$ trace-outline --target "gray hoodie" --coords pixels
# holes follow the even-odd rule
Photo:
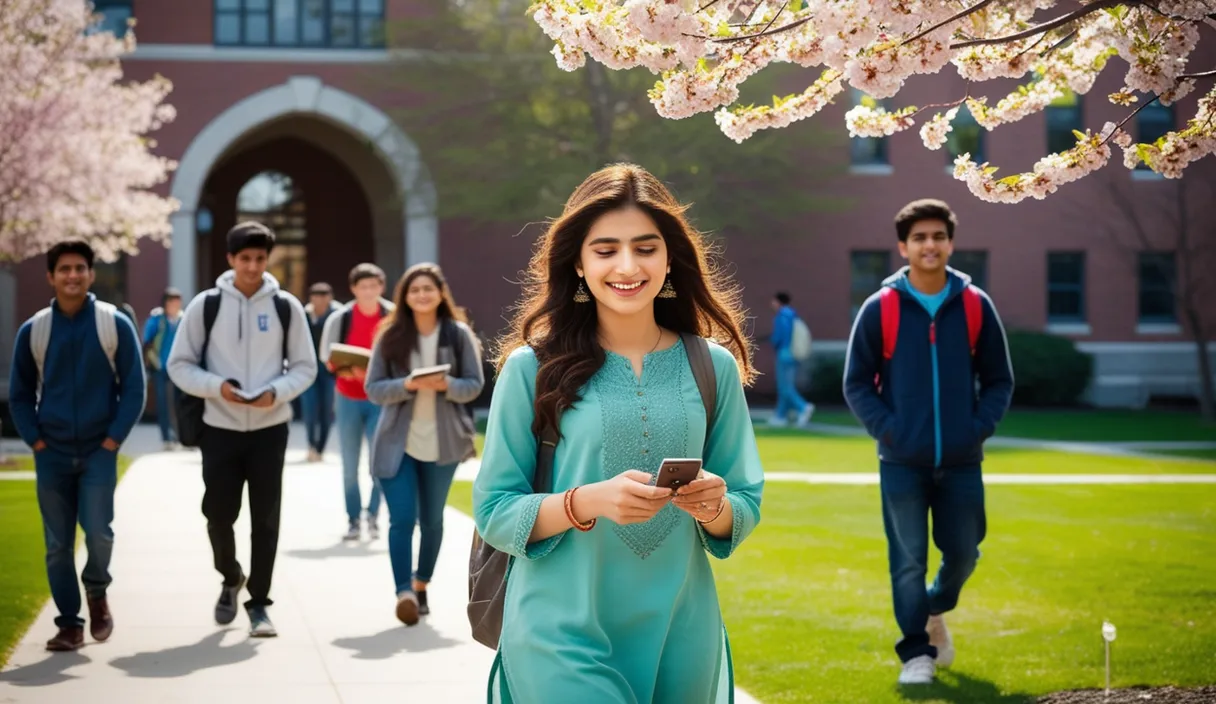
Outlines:
[[[263,286],[249,299],[234,287],[235,272],[227,271],[216,280],[216,287],[221,293],[221,303],[210,336],[205,369],[199,366],[204,337],[203,304],[207,291],[198,294],[185,309],[167,364],[167,371],[174,384],[187,393],[205,399],[204,423],[208,426],[243,432],[249,432],[289,422],[293,416],[289,402],[309,388],[317,374],[317,363],[309,326],[302,306],[296,298],[280,290],[277,280],[269,273],[263,274]],[[227,379],[239,380],[242,389],[252,391],[268,384],[275,390],[275,405],[264,409],[224,401],[219,390]],[[287,349],[288,359],[282,360],[282,330],[273,300],[278,294],[289,301],[292,313]]]

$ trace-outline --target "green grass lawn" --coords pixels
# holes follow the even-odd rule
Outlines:
[[[1012,409],[998,427],[997,436],[1049,440],[1088,442],[1179,441],[1216,441],[1216,424],[1204,422],[1196,413],[1159,411],[1109,410],[1032,410]],[[845,409],[824,409],[815,413],[813,421],[836,425],[858,426],[857,420]]]
[[[0,576],[0,644],[0,666],[4,665],[12,648],[28,628],[49,596],[45,567],[45,549],[41,518],[38,508],[34,480],[0,481]],[[10,469],[33,470],[32,457],[17,457]],[[123,475],[132,461],[127,456],[120,456],[118,461],[119,477]]]
[[[766,472],[809,472],[813,473],[876,472],[878,464],[874,441],[866,436],[823,435],[795,430],[774,430],[757,426],[757,436],[761,458]],[[985,473],[1076,474],[1101,473],[1117,474],[1216,473],[1216,452],[1210,453],[1211,462],[1179,461],[1163,458],[1113,457],[1005,447],[986,447]],[[1196,456],[1204,460],[1203,452],[1188,451],[1185,456]]]
[[[988,531],[979,568],[965,589],[960,608],[949,617],[959,656],[937,685],[901,694],[894,682],[899,667],[892,649],[898,634],[891,611],[884,540],[877,488],[770,483],[765,494],[763,522],[747,543],[729,560],[715,563],[722,606],[731,637],[738,683],[766,704],[786,702],[877,703],[906,701],[1022,704],[1053,690],[1102,686],[1101,623],[1108,618],[1120,629],[1114,649],[1114,685],[1216,683],[1211,664],[1216,654],[1216,618],[1212,613],[1216,568],[1202,559],[1216,548],[1216,488],[1183,486],[1109,487],[988,487]],[[471,484],[458,481],[449,502],[465,512],[471,508]]]

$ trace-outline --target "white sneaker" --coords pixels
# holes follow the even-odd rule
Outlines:
[[[768,426],[776,428],[783,428],[788,426],[788,421],[784,418],[773,414],[768,421]]]
[[[936,674],[936,666],[933,658],[927,655],[923,655],[914,658],[903,664],[902,670],[898,679],[898,684],[933,684]]]
[[[804,428],[809,422],[815,410],[815,405],[808,402],[807,406],[804,409],[798,416],[796,424],[798,428]]]
[[[172,452],[176,450],[176,444],[171,441],[167,441],[163,443],[163,452]]]
[[[372,541],[379,540],[380,536],[379,528],[377,522],[373,519],[368,519],[367,524],[367,529],[368,539]]]
[[[928,620],[927,629],[931,644],[937,648],[937,655],[935,664],[944,668],[951,666],[956,655],[951,636],[942,615],[931,615]]]
[[[360,527],[358,522],[354,522],[349,524],[348,530],[343,537],[343,541],[357,541],[360,537]]]

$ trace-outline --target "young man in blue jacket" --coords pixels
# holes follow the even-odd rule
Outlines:
[[[963,274],[948,267],[957,219],[945,202],[927,199],[908,204],[895,218],[900,253],[909,264],[884,282],[883,288],[864,303],[856,318],[848,346],[844,384],[845,397],[853,412],[878,443],[882,503],[896,620],[903,634],[895,649],[903,664],[900,684],[932,683],[938,666],[950,666],[955,651],[942,615],[956,607],[962,586],[975,568],[986,529],[982,475],[983,442],[990,437],[1010,404],[1014,380],[1003,327],[992,301]],[[934,584],[926,587],[930,513],[933,521],[933,540],[943,556]]]
[[[56,293],[52,304],[21,326],[16,338],[10,381],[10,408],[19,435],[34,451],[37,497],[44,526],[47,571],[51,594],[60,615],[54,620],[60,631],[46,645],[52,651],[73,651],[84,645],[82,605],[74,555],[77,522],[83,529],[88,558],[80,578],[87,594],[91,634],[98,642],[108,639],[114,626],[105,593],[112,580],[108,571],[113,545],[112,529],[117,451],[143,412],[145,396],[145,380],[139,341],[131,321],[109,304],[99,301],[88,291],[94,279],[94,252],[85,242],[74,241],[57,244],[47,253],[48,281]]]
[[[776,355],[776,380],[778,397],[776,407],[770,425],[776,427],[786,427],[790,411],[795,411],[797,418],[796,423],[797,427],[805,427],[814,411],[814,405],[803,398],[797,389],[797,378],[801,361],[795,357],[791,348],[793,341],[795,324],[799,317],[791,304],[791,297],[787,292],[777,292],[771,302],[774,313],[773,329],[770,339]]]

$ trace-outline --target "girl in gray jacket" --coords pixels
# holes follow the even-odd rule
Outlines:
[[[373,349],[364,388],[370,401],[383,407],[371,446],[371,469],[380,482],[389,515],[389,552],[396,585],[397,600],[396,615],[405,625],[416,625],[420,616],[429,612],[426,589],[434,571],[442,539],[444,509],[457,464],[475,455],[473,412],[467,405],[478,397],[485,383],[478,343],[455,304],[440,268],[433,264],[417,264],[405,272],[394,293],[395,309],[384,321]],[[420,550],[416,573],[413,569],[412,541],[415,522],[420,526]],[[423,376],[411,375],[412,371],[439,365],[451,365],[447,372]]]

